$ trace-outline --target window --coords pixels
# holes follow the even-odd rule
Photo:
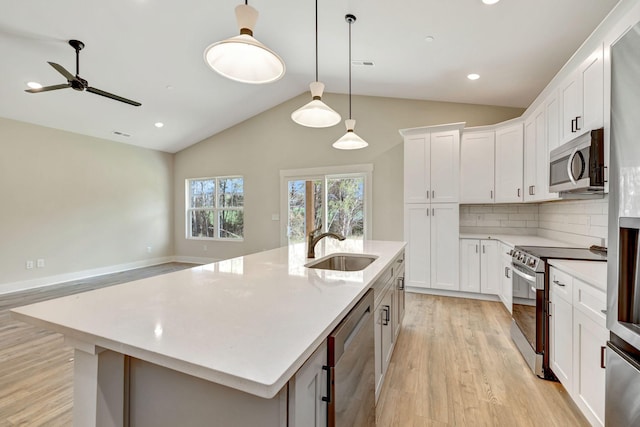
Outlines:
[[[233,176],[231,177],[219,177],[192,179],[186,180],[187,192],[187,213],[186,218],[187,238],[198,239],[242,240],[244,236],[243,232],[244,224],[244,193],[242,177]]]
[[[282,209],[281,218],[286,218],[283,225],[282,244],[304,242],[308,233],[321,226],[321,231],[329,231],[339,233],[352,240],[363,240],[370,236],[371,165],[356,165],[350,166],[281,171],[282,187]]]

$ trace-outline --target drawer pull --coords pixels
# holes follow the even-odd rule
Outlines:
[[[557,280],[553,280],[553,283],[559,286],[563,287],[567,286],[566,285],[562,283]]]
[[[607,315],[607,311],[608,310],[605,309],[601,310],[601,314],[602,313],[605,315]]]

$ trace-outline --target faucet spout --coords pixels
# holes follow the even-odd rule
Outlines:
[[[320,230],[321,226],[316,229],[312,231],[308,234],[308,249],[307,258],[315,258],[315,247],[319,241],[326,237],[331,237],[341,241],[345,240],[344,236],[340,234],[331,232],[326,232],[319,235],[315,237],[315,233]]]

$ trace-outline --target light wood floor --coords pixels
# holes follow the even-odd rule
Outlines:
[[[377,414],[379,427],[398,426],[406,427],[417,426],[562,426],[590,426],[560,384],[539,379],[533,375],[511,340],[509,334],[510,316],[501,303],[407,293],[407,311],[379,400]]]
[[[509,316],[500,303],[412,294],[407,294],[407,312],[378,404],[378,426],[509,426],[589,426],[561,385],[536,378],[525,364],[509,337]],[[111,275],[0,297],[0,426],[71,426],[73,351],[65,346],[62,337],[11,319],[8,310],[12,307],[189,267],[189,264],[174,263]]]

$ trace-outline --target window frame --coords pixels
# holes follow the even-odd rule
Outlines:
[[[323,203],[326,208],[326,186],[327,180],[335,178],[364,177],[364,201],[363,240],[371,240],[373,219],[372,220],[373,168],[373,164],[357,164],[354,165],[318,167],[301,169],[280,170],[280,235],[281,245],[285,246],[289,244],[288,237],[288,182],[291,180],[324,180],[324,186]],[[323,231],[326,231],[327,221],[326,217],[327,211],[325,207],[323,214]]]
[[[185,239],[190,240],[219,241],[230,242],[244,242],[244,223],[243,226],[243,236],[239,238],[220,237],[219,216],[221,211],[241,211],[244,218],[244,194],[245,196],[244,185],[245,181],[243,175],[226,175],[222,176],[216,176],[192,178],[185,178]],[[243,203],[241,207],[220,207],[219,181],[225,179],[238,179],[242,179],[243,197]],[[204,181],[207,180],[213,180],[215,185],[214,200],[214,207],[195,208],[191,207],[191,194],[190,190],[192,181]],[[214,220],[214,237],[200,237],[191,235],[191,211],[212,211],[215,213]]]

